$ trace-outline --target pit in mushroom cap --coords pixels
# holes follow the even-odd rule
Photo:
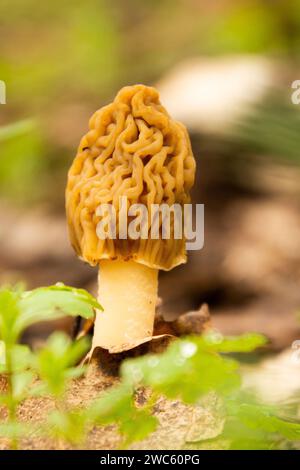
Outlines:
[[[90,264],[95,265],[104,259],[132,260],[153,268],[167,270],[186,261],[185,239],[151,239],[150,234],[147,240],[98,239],[96,228],[99,221],[96,211],[100,204],[112,203],[116,211],[118,225],[119,196],[126,196],[129,204],[140,203],[145,204],[150,214],[151,204],[185,204],[190,202],[189,192],[194,182],[195,164],[187,131],[183,125],[173,120],[160,103],[157,90],[143,85],[136,85],[122,88],[112,103],[95,112],[89,123],[90,130],[81,140],[77,154],[69,171],[66,198],[67,215],[71,242],[78,255]]]

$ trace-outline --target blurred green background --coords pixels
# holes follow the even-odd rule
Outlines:
[[[8,103],[0,107],[0,282],[13,282],[22,278],[31,286],[61,281],[94,290],[95,271],[76,260],[69,246],[64,220],[64,191],[67,170],[75,154],[80,138],[86,131],[89,116],[98,108],[111,100],[120,87],[138,82],[157,86],[170,113],[185,123],[191,132],[193,148],[199,165],[193,200],[206,204],[206,246],[200,253],[191,253],[189,264],[161,277],[162,310],[167,316],[197,308],[204,301],[209,303],[217,325],[226,333],[252,329],[266,333],[277,348],[287,347],[299,330],[295,313],[300,306],[299,285],[300,270],[299,221],[300,108],[291,104],[291,82],[300,77],[299,61],[300,33],[300,0],[210,0],[85,0],[41,2],[36,0],[2,0],[0,6],[0,79],[6,82]],[[174,281],[178,287],[174,293]]]
[[[47,4],[34,0],[2,0],[0,8],[0,77],[7,84],[7,105],[1,107],[0,118],[1,159],[0,168],[1,194],[25,203],[44,197],[60,205],[65,171],[76,148],[79,138],[86,128],[88,116],[97,108],[112,98],[120,87],[129,83],[153,84],[173,66],[190,57],[253,53],[270,55],[283,58],[294,66],[299,54],[300,36],[300,2],[296,0],[249,1],[155,0],[99,0],[52,2]],[[37,177],[42,179],[45,184],[36,184]],[[55,189],[53,183],[53,174],[56,182]]]

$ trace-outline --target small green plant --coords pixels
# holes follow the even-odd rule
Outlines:
[[[121,372],[124,383],[137,387],[141,385],[148,386],[157,394],[161,394],[171,399],[178,398],[187,403],[196,404],[203,397],[212,391],[216,392],[222,401],[225,420],[222,434],[214,440],[225,439],[229,449],[267,449],[280,448],[287,445],[287,441],[300,441],[300,422],[293,419],[286,420],[279,417],[276,407],[268,406],[257,401],[255,397],[244,391],[241,385],[240,364],[230,356],[234,353],[248,353],[266,344],[266,338],[258,334],[247,334],[236,337],[223,337],[213,332],[199,337],[188,337],[174,342],[162,355],[150,355],[136,359],[125,361],[122,367]]]
[[[27,327],[39,321],[49,320],[67,315],[77,316],[79,314],[85,318],[93,318],[95,307],[102,308],[93,297],[85,291],[58,284],[47,288],[40,288],[30,291],[25,291],[20,287],[13,289],[5,288],[0,291],[0,332],[1,346],[0,371],[7,377],[7,389],[0,397],[0,403],[6,407],[8,415],[7,421],[0,426],[0,434],[11,438],[11,448],[17,448],[19,438],[26,433],[26,424],[20,423],[17,418],[17,410],[21,403],[29,396],[48,391],[59,402],[65,391],[67,380],[79,375],[84,370],[72,367],[88,347],[85,340],[71,344],[67,336],[62,333],[57,333],[51,336],[45,348],[37,354],[33,354],[27,346],[18,343],[22,333]],[[34,386],[37,377],[41,378],[42,382],[38,386]]]
[[[43,348],[34,353],[26,346],[19,343],[21,335],[26,327],[40,320],[48,320],[65,315],[80,315],[86,318],[93,318],[95,308],[102,309],[96,300],[85,291],[60,285],[26,292],[20,288],[11,289],[7,288],[0,291],[0,353],[1,373],[7,378],[7,387],[0,397],[0,403],[7,409],[7,417],[0,425],[0,435],[10,439],[10,448],[18,448],[19,442],[28,432],[47,435],[57,440],[58,444],[67,442],[74,447],[83,446],[90,430],[112,424],[117,427],[122,438],[121,447],[128,447],[132,442],[144,439],[156,429],[159,423],[155,413],[155,406],[159,398],[176,399],[195,406],[213,391],[219,398],[224,418],[223,430],[213,441],[221,440],[230,449],[275,449],[284,447],[300,440],[300,423],[292,419],[282,419],[275,408],[261,403],[244,391],[241,385],[240,363],[231,356],[236,353],[248,353],[265,344],[267,339],[257,334],[246,334],[239,337],[224,337],[213,332],[200,336],[193,336],[176,340],[162,354],[153,354],[123,361],[120,372],[120,382],[83,407],[70,407],[67,403],[67,390],[70,382],[84,373],[85,367],[77,364],[89,347],[88,339],[73,342],[61,331],[51,335]],[[45,422],[34,425],[20,421],[17,414],[20,406],[27,398],[45,395],[52,398],[54,405]],[[136,404],[136,393],[142,388],[147,390],[143,406]],[[205,441],[194,443],[194,447],[204,448]]]

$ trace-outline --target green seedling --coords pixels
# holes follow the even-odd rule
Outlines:
[[[20,404],[28,397],[37,392],[34,382],[38,373],[44,382],[41,388],[47,390],[56,397],[63,392],[66,385],[66,379],[77,375],[83,371],[72,367],[86,348],[86,340],[70,345],[70,340],[58,333],[49,339],[47,347],[37,355],[33,354],[27,346],[18,344],[23,331],[29,326],[39,321],[50,320],[68,315],[76,316],[80,314],[85,318],[92,318],[94,314],[94,308],[101,308],[94,298],[84,290],[70,288],[61,284],[45,288],[41,288],[30,291],[25,291],[20,287],[13,289],[5,288],[0,291],[0,337],[1,341],[0,370],[7,377],[7,389],[0,395],[0,403],[6,407],[8,415],[7,421],[1,425],[0,433],[11,439],[11,447],[16,449],[20,437],[24,432],[24,425],[17,421],[17,411]]]

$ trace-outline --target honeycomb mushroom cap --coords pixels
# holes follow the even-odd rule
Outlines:
[[[176,203],[182,205],[190,202],[190,189],[194,183],[195,163],[188,134],[185,127],[171,118],[160,103],[157,89],[141,85],[136,85],[122,88],[112,103],[98,110],[90,119],[88,132],[81,140],[77,154],[69,171],[66,193],[66,206],[70,237],[73,247],[81,258],[93,265],[104,259],[130,259],[154,268],[168,270],[186,261],[185,238],[176,239],[172,236],[168,239],[151,239],[150,234],[147,239],[101,239],[97,236],[96,229],[101,217],[95,212],[102,203],[111,203],[116,210],[118,227],[119,221],[119,196],[126,196],[129,204],[142,203],[150,210],[152,204],[166,204],[170,206]]]

